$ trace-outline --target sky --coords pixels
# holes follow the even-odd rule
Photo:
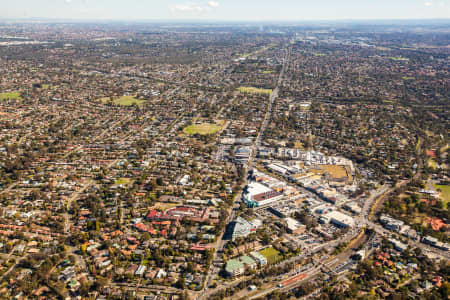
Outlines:
[[[423,19],[450,18],[450,0],[0,0],[0,18],[14,19],[23,18],[70,19],[109,20],[211,20],[236,21],[281,21],[373,19]]]

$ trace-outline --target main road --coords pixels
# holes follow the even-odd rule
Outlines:
[[[262,138],[272,116],[273,106],[279,95],[280,87],[283,81],[285,72],[290,58],[290,49],[288,48],[283,62],[283,66],[278,79],[276,88],[272,92],[267,106],[266,113],[262,122],[258,135],[252,145],[249,158],[247,164],[244,166],[246,173],[253,168],[253,161],[257,150],[261,143]],[[214,262],[221,261],[221,259],[217,256],[222,253],[227,242],[223,239],[225,232],[226,226],[218,237],[217,241],[213,247],[214,251],[213,261],[207,274],[205,280],[205,284],[203,288],[195,299],[199,300],[204,299],[208,299],[208,297],[211,293],[211,291],[208,292],[207,289],[215,275],[220,271],[220,268],[216,267]],[[243,189],[248,183],[248,176],[247,176],[240,188],[240,190],[235,197],[233,203],[228,211],[228,217],[226,221],[226,224],[234,220],[237,211],[239,207],[239,202],[242,197]]]

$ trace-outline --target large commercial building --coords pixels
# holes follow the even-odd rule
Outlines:
[[[251,156],[251,148],[248,146],[243,146],[245,147],[240,147],[235,150],[234,157],[235,161],[240,162],[246,162],[248,161],[250,156]]]
[[[257,267],[257,263],[250,257],[245,255],[238,258],[232,259],[228,261],[225,267],[225,270],[228,275],[232,277],[236,277],[243,274],[245,272],[245,268],[254,269]]]
[[[383,215],[380,217],[380,221],[386,229],[387,229],[399,232],[402,228],[404,226],[404,222],[400,220],[395,219],[387,215]]]
[[[283,198],[283,194],[272,189],[260,183],[256,182],[251,182],[247,187],[246,191],[243,195],[243,199],[247,206],[252,207],[258,207],[270,204],[279,200]]]
[[[256,219],[249,221],[246,220],[241,217],[237,217],[233,224],[232,240],[234,240],[239,237],[245,237],[256,230],[256,229],[262,225],[262,222],[258,219]]]
[[[338,211],[332,211],[320,217],[319,221],[326,224],[330,223],[340,227],[354,227],[355,225],[354,220],[352,217],[342,213]]]
[[[285,225],[288,232],[288,233],[295,234],[301,234],[305,232],[306,228],[307,227],[303,224],[292,218],[288,217],[283,219],[284,220],[286,225]]]

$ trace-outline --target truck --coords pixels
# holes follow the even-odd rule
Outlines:
[[[304,279],[307,275],[307,273],[303,273],[296,275],[284,281],[279,284],[278,283],[278,288],[282,288],[287,286],[300,280]]]

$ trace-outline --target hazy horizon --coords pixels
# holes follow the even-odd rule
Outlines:
[[[36,19],[59,20],[93,20],[100,21],[107,20],[130,21],[244,21],[252,22],[281,21],[293,22],[310,21],[337,21],[404,20],[433,20],[437,19],[450,20],[450,0],[397,0],[393,2],[386,0],[345,0],[341,1],[325,0],[319,0],[312,2],[300,0],[281,0],[277,1],[263,0],[248,0],[244,1],[230,0],[201,0],[197,1],[175,0],[159,1],[151,0],[65,0],[17,0],[12,2],[4,3],[0,12],[0,19]]]

